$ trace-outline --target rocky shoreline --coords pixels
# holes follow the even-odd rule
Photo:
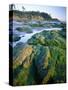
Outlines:
[[[14,77],[14,81],[13,84],[16,85],[30,85],[37,84],[58,83],[63,83],[61,82],[65,83],[66,81],[66,44],[65,37],[66,37],[64,33],[64,37],[62,33],[66,32],[64,31],[44,31],[35,35],[30,39],[29,38],[28,45],[25,45],[24,48],[22,48],[18,56],[13,62],[13,66],[14,74],[13,72]]]

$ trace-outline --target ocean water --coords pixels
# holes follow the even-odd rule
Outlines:
[[[32,31],[32,33],[28,33],[22,32],[16,30],[17,27],[23,27],[23,22],[21,22],[13,21],[13,34],[17,34],[21,37],[19,41],[13,42],[12,41],[12,46],[15,47],[18,43],[22,42],[23,43],[27,43],[27,42],[34,34],[39,33],[45,30],[47,31],[56,30],[62,30],[62,28],[54,27],[55,28],[51,27],[50,28],[44,27],[42,27],[32,28],[33,33]],[[26,26],[28,26],[27,24]],[[10,42],[10,44],[11,44],[11,43]]]

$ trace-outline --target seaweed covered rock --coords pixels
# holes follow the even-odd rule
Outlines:
[[[66,45],[65,41],[65,37],[64,39],[63,33],[66,33],[63,31],[58,31],[55,30],[51,31],[44,31],[35,35],[30,39],[28,41],[29,44],[31,44],[35,45],[40,44],[46,46],[56,46],[61,48],[65,48],[65,43]],[[63,45],[62,46],[62,44],[63,44]]]
[[[25,46],[21,51],[18,56],[13,62],[13,66],[14,74],[13,72],[14,80],[13,84],[16,85],[30,85],[37,84],[58,83],[63,83],[61,82],[65,83],[66,81],[66,43],[64,35],[61,32],[65,33],[62,31],[43,31],[43,32],[36,34],[30,39],[28,41],[28,45],[25,45]]]
[[[22,27],[17,27],[16,30],[21,32],[32,33],[32,28],[31,27],[27,25],[23,25]]]

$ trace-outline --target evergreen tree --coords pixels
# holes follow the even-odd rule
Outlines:
[[[15,4],[11,4],[9,7],[9,10],[11,10],[15,9]]]
[[[25,11],[24,5],[23,7],[22,5],[22,10]]]

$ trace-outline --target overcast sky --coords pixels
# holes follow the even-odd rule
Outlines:
[[[62,21],[66,21],[66,8],[64,7],[51,6],[37,5],[31,5],[19,4],[15,4],[16,8],[16,9],[21,10],[22,10],[22,6],[26,7],[25,8],[25,11],[36,11],[45,12],[49,14],[54,18],[57,18]]]

